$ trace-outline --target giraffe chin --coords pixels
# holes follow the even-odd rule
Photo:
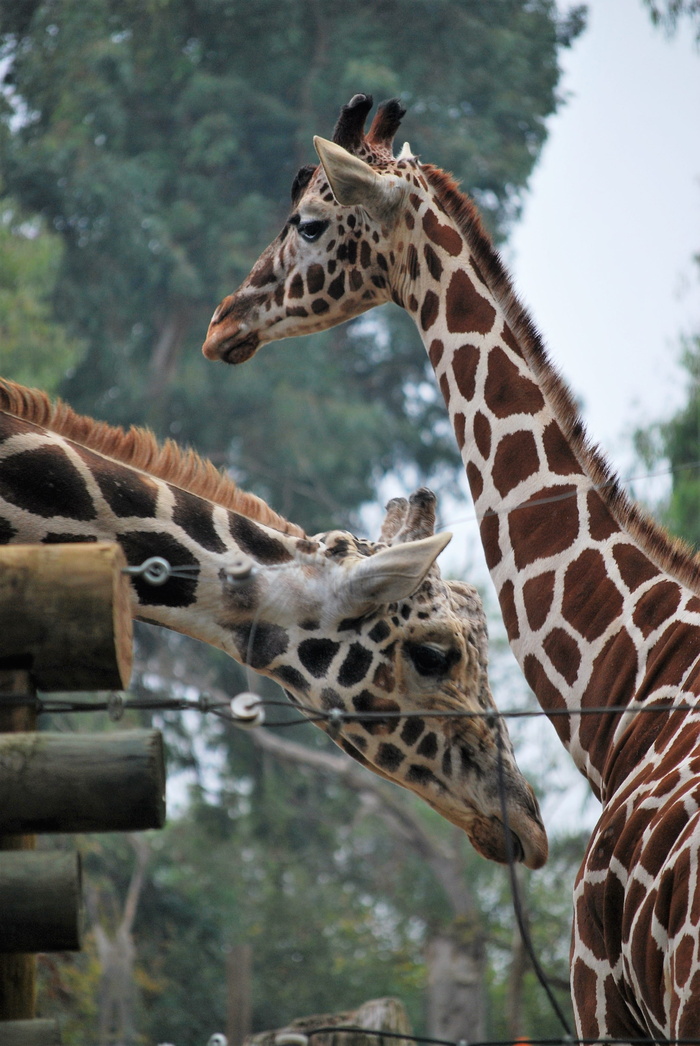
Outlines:
[[[509,863],[509,855],[502,821],[496,817],[477,819],[469,826],[468,835],[473,846],[484,858],[503,864]],[[510,835],[513,862],[521,863],[533,870],[541,867],[545,864],[547,857],[547,845],[541,846],[536,845],[528,852],[517,834],[510,828]]]
[[[251,358],[260,346],[260,336],[254,332],[244,337],[232,337],[221,339],[215,336],[208,337],[202,348],[202,352],[208,359],[219,360],[232,365],[237,365],[245,362]]]

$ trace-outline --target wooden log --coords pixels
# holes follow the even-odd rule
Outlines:
[[[58,1021],[50,1019],[39,1019],[37,1020],[28,1020],[8,1021],[0,1023],[0,1046],[61,1046],[61,1033]]]
[[[0,833],[53,832],[134,831],[162,827],[165,820],[165,769],[162,736],[158,730],[132,730],[94,734],[17,733],[0,735]]]
[[[0,954],[0,1021],[30,1019],[34,1017],[36,988],[36,959],[32,953]],[[0,731],[28,731],[36,728],[36,710],[30,704],[10,704],[7,695],[15,695],[15,699],[33,699],[36,695],[33,683],[27,671],[16,670],[12,671],[0,671]],[[33,835],[0,835],[0,851],[32,851],[36,841]]]
[[[309,1036],[309,1046],[413,1046],[413,1042],[392,1037],[388,1038],[377,1034],[364,1034],[364,1032],[388,1032],[411,1035],[411,1027],[405,1009],[400,1001],[394,998],[383,998],[366,1002],[356,1010],[332,1014],[319,1015],[296,1019],[284,1028],[263,1032],[247,1037],[245,1041],[246,1046],[284,1046],[285,1042],[290,1046],[301,1046],[302,1041],[294,1036]],[[321,1033],[309,1035],[319,1028],[330,1029]],[[363,1029],[363,1031],[343,1031],[343,1028]]]
[[[0,854],[0,953],[25,953],[79,950],[81,946],[82,919],[80,859],[78,853],[18,851]]]
[[[0,668],[28,668],[38,688],[47,691],[67,691],[125,689],[130,679],[132,662],[132,618],[129,580],[121,571],[126,564],[123,552],[115,542],[44,545],[13,545],[0,547]]]

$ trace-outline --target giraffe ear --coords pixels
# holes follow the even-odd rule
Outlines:
[[[422,583],[437,558],[452,538],[452,533],[440,533],[429,537],[379,550],[372,556],[359,560],[353,567],[343,586],[341,595],[344,616],[357,616],[374,606],[395,602],[410,597]]]
[[[335,143],[316,136],[314,140],[314,145],[336,200],[343,206],[363,206],[373,218],[386,222],[397,208],[403,198],[405,190],[401,181],[391,174],[381,175],[365,162]]]

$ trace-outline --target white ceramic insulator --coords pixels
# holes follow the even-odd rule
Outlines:
[[[241,692],[231,702],[231,711],[237,726],[248,729],[263,725],[265,718],[260,696],[251,692]]]

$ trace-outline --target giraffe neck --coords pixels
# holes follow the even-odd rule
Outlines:
[[[294,562],[293,540],[164,480],[134,469],[33,423],[0,412],[0,504],[4,505],[0,522],[0,542],[47,543],[110,540],[119,541],[131,566],[138,566],[154,554],[164,558],[175,568],[186,568],[187,576],[173,576],[162,585],[154,586],[139,576],[133,577],[132,598],[134,616],[214,645],[240,660],[244,659],[243,642],[236,637],[236,629],[248,616],[244,607],[239,608],[235,580],[229,580],[226,570],[255,551],[257,562]]]
[[[565,714],[567,710],[626,704],[640,697],[639,682],[658,636],[683,607],[697,611],[698,567],[692,556],[639,511],[619,489],[601,455],[587,443],[570,394],[551,367],[536,334],[471,206],[442,172],[423,167],[438,199],[416,198],[394,291],[416,321],[449,411],[475,504],[487,564],[497,591],[511,647],[544,710],[557,710],[554,726],[596,792],[606,792],[605,775],[624,727],[616,716]],[[678,689],[700,653],[700,641],[694,629],[690,655],[678,663],[676,677],[667,679]]]

